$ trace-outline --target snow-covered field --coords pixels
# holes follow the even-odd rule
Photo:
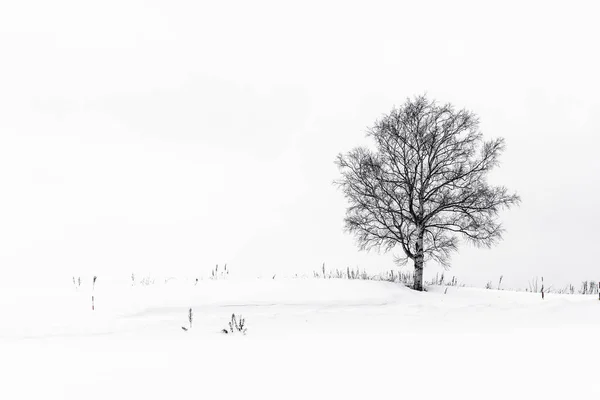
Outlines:
[[[570,295],[549,295],[543,302],[538,294],[455,287],[431,287],[428,293],[417,293],[395,283],[367,281],[302,279],[278,280],[254,280],[176,281],[144,286],[99,281],[94,292],[96,310],[91,311],[91,286],[38,289],[3,289],[0,293],[0,399],[282,399],[372,399],[428,398],[445,399],[597,398],[600,393],[600,302],[596,296]],[[242,314],[247,320],[248,335],[226,335],[219,332],[227,326],[232,313]],[[186,332],[180,328],[188,325],[187,313],[190,306],[194,313],[193,328]]]

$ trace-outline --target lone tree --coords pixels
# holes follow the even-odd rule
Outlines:
[[[339,154],[336,161],[342,177],[335,182],[342,190],[349,204],[345,219],[345,229],[356,236],[361,250],[374,248],[390,251],[399,244],[405,256],[396,256],[396,263],[405,264],[409,259],[414,261],[414,290],[423,291],[423,269],[426,261],[434,260],[448,268],[451,253],[457,249],[459,235],[476,245],[489,247],[501,239],[502,229],[497,217],[500,210],[520,203],[520,198],[515,194],[510,194],[505,187],[488,185],[486,174],[499,163],[499,157],[505,148],[503,138],[484,141],[480,131],[478,116],[466,110],[457,110],[450,104],[440,105],[424,96],[419,96],[408,100],[400,108],[396,108],[376,122],[367,135],[375,140],[375,148],[358,147],[344,155]]]

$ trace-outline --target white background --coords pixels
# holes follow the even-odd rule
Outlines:
[[[522,195],[522,207],[504,213],[505,241],[491,250],[463,246],[453,260],[453,273],[466,282],[479,285],[503,275],[507,286],[524,287],[536,275],[557,286],[599,277],[594,251],[600,240],[597,200],[600,166],[597,155],[600,67],[597,43],[599,32],[595,2],[475,2],[288,2],[108,1],[97,2],[67,1],[4,1],[0,3],[0,268],[2,284],[18,279],[70,279],[71,275],[206,274],[214,264],[227,262],[236,273],[253,275],[309,273],[325,262],[329,268],[357,267],[375,271],[393,267],[391,255],[358,253],[352,237],[343,233],[344,199],[331,182],[338,176],[334,161],[336,154],[366,143],[365,128],[408,97],[421,94],[477,112],[486,138],[505,136],[508,148],[491,181],[508,186]],[[432,265],[426,275],[438,272]]]

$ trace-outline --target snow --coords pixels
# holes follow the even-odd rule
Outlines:
[[[600,302],[596,296],[550,294],[542,301],[539,294],[458,287],[434,287],[424,294],[412,291],[399,284],[372,281],[321,279],[200,280],[174,280],[146,286],[131,286],[131,282],[103,282],[101,276],[94,290],[88,284],[81,287],[3,289],[0,293],[0,377],[0,399],[124,399],[207,398],[308,399],[433,398],[488,399],[597,397],[600,393],[597,349],[600,332]],[[248,335],[222,335],[233,312],[246,318]],[[187,314],[190,306],[194,313],[193,328],[185,333],[180,327],[188,327]],[[91,295],[95,297],[95,310],[91,311]]]

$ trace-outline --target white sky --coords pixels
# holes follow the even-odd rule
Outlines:
[[[358,253],[352,237],[342,232],[345,201],[331,183],[337,176],[334,155],[366,143],[365,130],[381,115],[411,96],[427,92],[429,96],[478,113],[486,137],[505,136],[508,148],[492,181],[507,185],[522,195],[522,207],[504,213],[505,241],[490,251],[464,246],[453,259],[453,271],[463,281],[479,285],[503,275],[507,285],[525,287],[531,278],[542,275],[555,286],[600,278],[600,269],[593,251],[600,241],[598,203],[600,164],[598,157],[600,70],[596,2],[503,2],[494,7],[478,2],[348,2],[302,1],[293,5],[278,1],[91,1],[0,2],[0,270],[4,276],[27,278],[143,273],[169,275],[206,274],[214,264],[227,262],[236,273],[280,275],[311,272],[325,262],[330,269],[356,265],[374,272],[393,267],[391,255]]]

